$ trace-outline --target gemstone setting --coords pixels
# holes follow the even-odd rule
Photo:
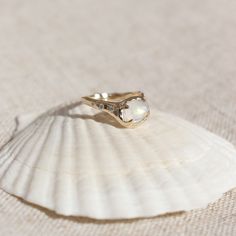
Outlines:
[[[132,121],[133,123],[137,123],[141,122],[146,119],[146,118],[149,114],[150,110],[148,105],[146,101],[140,98],[136,98],[126,102],[127,108],[121,110],[121,117],[124,122],[128,122]]]

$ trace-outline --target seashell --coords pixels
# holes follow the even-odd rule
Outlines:
[[[231,144],[219,137],[205,130],[179,118],[153,109],[150,118],[147,122],[137,129],[126,129],[118,127],[115,120],[102,113],[97,113],[89,107],[76,103],[55,108],[40,115],[36,114],[18,117],[18,124],[16,132],[13,137],[2,149],[0,153],[0,187],[7,192],[30,202],[52,210],[60,214],[89,217],[99,219],[121,219],[126,218],[149,217],[172,212],[185,211],[205,207],[209,203],[215,201],[225,192],[236,186],[236,152]]]

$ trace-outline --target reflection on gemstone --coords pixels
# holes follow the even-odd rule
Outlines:
[[[127,102],[127,104],[129,108],[121,110],[121,117],[123,120],[123,121],[127,122],[131,120],[133,120],[133,122],[139,122],[146,118],[149,112],[149,107],[146,101],[145,101],[141,99],[134,99],[132,100]]]

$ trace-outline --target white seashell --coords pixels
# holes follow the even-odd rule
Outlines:
[[[0,187],[9,193],[21,197],[27,201],[47,208],[64,215],[84,216],[100,219],[117,219],[126,218],[149,217],[172,212],[189,210],[203,207],[219,198],[222,194],[236,186],[236,152],[231,144],[207,131],[178,118],[152,109],[150,119],[137,129],[125,129],[114,127],[115,123],[108,123],[107,114],[100,113],[93,116],[95,112],[91,108],[84,106],[73,107],[73,105],[52,110],[37,117],[35,115],[18,118],[18,129],[12,140],[3,147],[0,153]]]

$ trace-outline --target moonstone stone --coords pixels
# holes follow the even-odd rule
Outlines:
[[[126,122],[133,120],[133,122],[139,122],[143,120],[148,114],[149,112],[149,108],[148,103],[141,99],[133,99],[135,100],[128,101],[127,104],[130,107],[127,109],[123,109],[121,112],[122,119]]]

